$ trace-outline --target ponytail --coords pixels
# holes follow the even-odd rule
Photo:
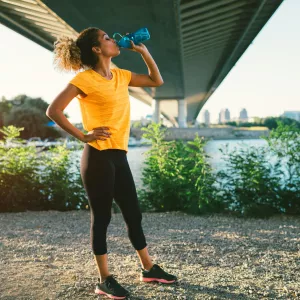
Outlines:
[[[54,62],[55,68],[61,71],[77,71],[88,68],[93,68],[97,64],[98,60],[98,56],[92,51],[92,47],[101,45],[98,39],[99,28],[91,27],[86,29],[81,32],[76,40],[72,38],[64,36],[60,37],[55,41],[54,46]]]

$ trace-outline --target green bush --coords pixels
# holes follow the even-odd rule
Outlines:
[[[146,153],[146,157],[144,162],[145,166],[144,170],[142,171],[144,188],[138,190],[139,199],[143,210],[166,211],[175,211],[180,210],[192,213],[198,214],[215,211],[215,212],[223,210],[223,206],[222,202],[218,201],[215,195],[217,191],[213,186],[215,179],[211,171],[211,168],[206,159],[208,156],[203,149],[205,142],[197,136],[194,141],[185,143],[182,141],[164,141],[164,138],[166,129],[162,129],[160,124],[151,123],[147,128],[141,128],[144,132],[143,137],[151,140],[151,149]]]
[[[286,214],[300,214],[300,131],[294,124],[288,125],[278,121],[278,126],[270,132],[269,137],[261,137],[267,141],[267,146],[236,150],[229,152],[227,147],[219,150],[223,153],[226,164],[225,169],[214,174],[208,161],[209,157],[204,150],[206,142],[197,135],[193,141],[186,142],[180,141],[165,141],[165,129],[159,124],[152,123],[145,127],[143,137],[151,141],[151,148],[146,153],[142,175],[143,188],[137,191],[141,206],[143,211],[183,211],[194,214],[213,213],[232,213],[238,216],[267,217],[277,213]],[[38,152],[34,146],[23,145],[25,141],[19,138],[20,132],[25,128],[17,128],[13,126],[8,126],[0,130],[4,135],[4,141],[0,141],[0,212],[32,210],[46,210],[50,209],[61,210],[86,209],[88,203],[85,191],[81,181],[79,155],[63,146],[54,147],[48,151]]]
[[[16,211],[23,211],[27,209],[42,209],[44,198],[40,191],[41,187],[37,176],[38,170],[38,158],[33,147],[23,147],[7,148],[4,146],[13,143],[21,146],[22,142],[18,137],[23,128],[18,129],[12,126],[9,126],[0,131],[4,134],[5,142],[1,142],[0,147],[0,208],[1,212]]]
[[[290,214],[300,214],[300,130],[297,124],[285,124],[278,119],[276,129],[271,131],[269,137],[262,137],[267,141],[271,153],[275,156],[277,161],[280,162],[280,166],[282,173],[280,180],[280,206],[283,212]]]
[[[266,147],[259,147],[236,150],[229,153],[227,147],[219,150],[224,154],[226,165],[225,169],[217,173],[219,187],[223,200],[231,211],[239,215],[255,217],[267,217],[277,213],[300,214],[300,132],[296,124],[285,125],[281,120],[277,120],[277,126],[270,133],[269,137],[262,136],[268,143]]]
[[[272,130],[269,137],[261,136],[268,142],[267,146],[240,148],[229,152],[227,146],[223,149],[219,149],[223,155],[225,166],[223,170],[213,173],[210,165],[207,161],[208,156],[204,150],[205,142],[196,135],[195,139],[186,143],[182,141],[164,141],[164,135],[165,129],[161,128],[160,124],[153,123],[142,130],[146,132],[143,136],[151,141],[151,149],[146,152],[145,167],[142,173],[143,188],[138,191],[142,210],[163,211],[179,210],[197,214],[212,212],[230,213],[238,216],[257,217],[268,217],[274,214],[300,214],[300,143],[299,128],[294,124],[286,125],[279,120],[276,128]]]
[[[278,163],[274,165],[270,162],[269,151],[266,147],[257,147],[228,151],[228,143],[224,149],[219,149],[222,153],[226,164],[225,168],[217,173],[220,194],[224,202],[230,211],[239,216],[260,217],[267,217],[279,211],[280,206],[279,191],[280,191],[279,178],[280,172]]]
[[[4,135],[4,142],[0,143],[0,212],[7,212],[33,210],[69,210],[81,208],[85,208],[88,203],[86,198],[81,179],[79,169],[79,157],[75,155],[73,151],[69,150],[64,146],[58,146],[44,152],[38,152],[34,146],[28,146],[24,145],[24,140],[18,138],[23,128],[17,128],[13,126],[4,127],[1,131]]]
[[[40,158],[43,163],[41,171],[39,173],[39,180],[43,187],[43,193],[47,199],[47,209],[53,209],[62,211],[65,210],[71,210],[83,208],[87,205],[87,200],[85,191],[83,187],[80,172],[80,157],[75,152],[68,149],[64,146],[57,146],[51,148],[47,151],[41,153]]]

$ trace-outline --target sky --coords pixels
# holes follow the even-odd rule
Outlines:
[[[198,117],[198,121],[203,121],[202,112],[207,109],[211,115],[211,121],[216,122],[221,109],[228,108],[233,118],[238,117],[241,109],[246,108],[250,117],[280,116],[284,111],[293,110],[300,111],[300,98],[298,90],[300,83],[300,41],[299,37],[300,27],[300,0],[285,0],[257,36],[214,93],[205,104]],[[0,97],[4,96],[9,99],[20,94],[25,94],[32,97],[41,97],[50,104],[74,75],[74,73],[60,73],[53,68],[53,53],[45,49],[17,33],[0,24]],[[152,108],[131,97],[131,119],[137,119],[148,114],[152,114]],[[78,100],[74,99],[68,106],[65,111],[69,114],[71,122],[81,122],[80,110]]]

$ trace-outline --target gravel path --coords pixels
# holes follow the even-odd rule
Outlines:
[[[152,259],[167,271],[180,277],[177,285],[165,285],[158,283],[145,283],[139,282],[140,263],[134,249],[130,243],[123,218],[121,214],[113,214],[108,230],[108,244],[110,272],[117,275],[119,282],[134,295],[129,299],[300,299],[300,218],[292,217],[273,217],[267,220],[243,219],[219,215],[209,216],[192,216],[179,212],[171,213],[143,213],[143,226]],[[0,299],[109,299],[94,294],[94,287],[98,274],[90,246],[90,211],[80,211],[60,212],[56,211],[30,212],[0,214]]]

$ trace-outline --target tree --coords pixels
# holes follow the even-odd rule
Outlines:
[[[8,114],[12,106],[12,105],[4,96],[1,98],[0,105],[0,128],[4,126],[4,119],[6,114]],[[1,132],[0,134],[0,138],[4,137],[3,136]]]
[[[5,119],[5,126],[12,125],[19,127],[24,127],[24,131],[21,132],[21,138],[27,139],[31,137],[45,137],[46,127],[48,120],[47,116],[43,112],[37,108],[33,107],[19,106],[21,107],[13,107],[8,115]]]
[[[296,127],[296,128],[300,129],[300,122],[297,121],[290,118],[284,117],[267,117],[264,121],[264,126],[268,127],[270,129],[274,129],[278,127],[278,120],[282,122],[283,125],[293,125],[293,123]]]
[[[3,96],[2,95],[0,102],[0,113],[5,113],[9,112],[12,106],[12,104]]]
[[[12,99],[11,101],[13,106],[17,106],[19,107],[21,106],[26,107],[30,107],[30,108],[34,107],[46,113],[46,111],[49,105],[49,103],[48,103],[41,98],[40,97],[36,98],[31,98],[24,94],[20,94]],[[70,117],[65,113],[64,115],[68,118]],[[52,120],[46,116],[49,121]]]
[[[0,128],[4,126],[13,125],[20,127],[24,127],[24,131],[20,134],[22,138],[27,138],[31,137],[36,136],[43,138],[47,138],[49,137],[56,138],[61,136],[61,133],[55,128],[47,126],[47,123],[53,120],[46,116],[46,111],[49,105],[48,103],[41,98],[32,98],[24,94],[21,94],[9,100],[4,97],[3,96],[0,102]],[[3,138],[2,134],[0,132],[0,138]],[[63,114],[68,118],[69,117],[67,114]]]

